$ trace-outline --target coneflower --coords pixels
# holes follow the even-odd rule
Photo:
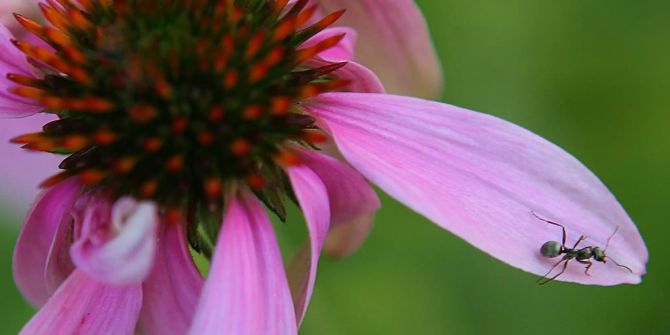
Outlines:
[[[420,41],[426,41],[425,26],[413,2],[346,1],[230,0],[50,0],[39,4],[47,24],[16,14],[17,21],[43,44],[14,38],[2,27],[0,116],[23,117],[45,112],[54,118],[39,131],[13,138],[27,150],[63,155],[60,171],[41,183],[45,190],[29,214],[15,250],[14,275],[20,289],[31,303],[42,308],[23,330],[24,334],[84,333],[99,334],[221,334],[296,334],[313,290],[321,249],[341,257],[357,249],[371,228],[379,202],[367,179],[421,214],[493,256],[529,272],[544,274],[548,265],[536,250],[556,232],[535,218],[533,212],[562,221],[570,230],[603,242],[615,226],[620,231],[607,252],[630,268],[631,272],[612,267],[593,268],[590,277],[573,268],[557,279],[603,285],[640,282],[648,252],[634,224],[604,185],[578,161],[554,145],[521,128],[494,117],[435,102],[387,94],[373,72],[354,61],[355,30],[335,26],[339,19],[366,32],[382,30],[391,61],[400,53],[391,47],[407,36],[379,26],[381,18],[410,18]],[[307,221],[309,244],[294,259],[287,275],[266,209],[286,221],[286,201],[298,203]],[[211,260],[208,278],[204,282],[191,258],[191,249]],[[436,66],[409,66],[417,71],[417,84],[437,88],[440,82],[420,69]],[[411,85],[411,75],[404,84],[385,74],[396,93]],[[413,47],[407,42],[410,52],[433,52],[429,44]],[[385,69],[405,73],[409,68]]]

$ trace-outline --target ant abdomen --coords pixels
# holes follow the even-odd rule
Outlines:
[[[546,242],[541,246],[540,251],[541,255],[545,257],[552,258],[559,256],[562,252],[562,244],[556,241],[549,241],[547,242]]]

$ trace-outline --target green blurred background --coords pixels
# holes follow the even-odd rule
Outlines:
[[[651,260],[641,286],[598,287],[559,283],[538,287],[533,276],[498,262],[386,197],[374,232],[359,253],[344,261],[323,260],[320,267],[316,291],[301,333],[306,334],[664,334],[670,334],[670,242],[664,240],[670,236],[670,172],[670,0],[590,0],[418,0],[430,25],[447,78],[443,101],[503,117],[543,135],[577,156],[601,177],[629,211],[647,242]],[[0,225],[0,334],[15,334],[33,313],[16,290],[11,278],[11,254],[21,214],[5,212],[1,220],[17,223]],[[297,240],[290,235],[282,240]]]

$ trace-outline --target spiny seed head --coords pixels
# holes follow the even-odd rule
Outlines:
[[[43,186],[51,186],[68,177],[77,176],[86,185],[105,189],[116,196],[130,195],[155,200],[173,217],[192,214],[203,209],[215,213],[223,204],[224,189],[228,184],[245,183],[253,188],[261,200],[283,217],[282,198],[289,192],[281,165],[298,164],[299,158],[289,147],[323,139],[311,118],[295,108],[296,101],[331,90],[341,89],[348,84],[332,75],[344,62],[311,69],[305,62],[338,42],[343,36],[336,36],[304,48],[300,45],[333,22],[343,13],[335,12],[311,26],[305,26],[315,10],[302,0],[287,9],[287,1],[271,0],[79,0],[77,5],[72,1],[59,0],[39,4],[49,24],[45,26],[18,14],[16,18],[26,29],[49,44],[50,48],[37,46],[25,41],[14,41],[15,46],[28,56],[43,75],[39,79],[11,73],[6,76],[15,83],[12,93],[42,103],[45,111],[57,115],[58,119],[44,126],[43,132],[18,137],[13,140],[28,149],[68,155],[60,165],[64,171],[44,182]]]

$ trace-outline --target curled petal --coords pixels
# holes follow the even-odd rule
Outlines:
[[[144,335],[179,335],[186,334],[193,318],[202,287],[204,281],[194,263],[188,248],[184,226],[177,224],[168,224],[162,231],[156,258],[152,272],[143,284],[143,304],[139,323]]]
[[[446,229],[493,256],[514,266],[543,276],[556,260],[543,259],[538,250],[545,241],[561,239],[560,229],[535,218],[533,212],[544,218],[561,222],[567,228],[569,246],[581,235],[588,236],[590,245],[603,247],[614,230],[619,228],[607,251],[608,256],[631,269],[632,273],[612,263],[594,265],[587,277],[579,264],[572,264],[559,280],[588,284],[609,285],[640,282],[648,256],[646,247],[637,229],[625,211],[599,179],[575,158],[555,145],[520,127],[492,116],[444,104],[397,96],[347,93],[324,94],[305,106],[331,134],[344,157],[360,172],[392,196]]]
[[[275,334],[280,335],[297,334],[297,328],[293,306],[282,260],[271,223],[256,199],[246,192],[231,200],[219,235],[210,270],[190,333],[194,335],[223,334],[243,334],[254,335]]]
[[[77,267],[96,280],[113,285],[126,285],[139,283],[146,278],[152,268],[156,249],[156,231],[158,223],[157,208],[152,202],[138,202],[130,198],[122,198],[117,200],[110,212],[110,199],[94,197],[87,206],[82,225],[82,235],[72,246],[71,253],[73,261]]]
[[[104,285],[90,278],[77,269],[68,278],[58,290],[21,331],[20,335],[82,334],[107,334],[130,335],[134,334],[139,311],[142,303],[142,294],[140,286],[134,286],[122,288]]]
[[[32,305],[38,307],[44,304],[52,294],[55,287],[47,282],[46,278],[51,278],[53,272],[60,274],[68,271],[57,266],[53,266],[47,269],[47,264],[58,261],[50,260],[50,256],[59,257],[59,253],[51,250],[59,250],[61,245],[67,243],[65,234],[58,234],[59,226],[66,226],[71,220],[69,213],[80,190],[81,186],[76,177],[62,182],[44,192],[37,200],[27,216],[22,230],[15,247],[13,259],[13,271],[14,279],[20,291]]]
[[[327,190],[317,174],[307,165],[299,165],[288,168],[287,172],[294,191],[306,220],[309,234],[309,248],[301,252],[293,259],[289,268],[291,272],[290,280],[293,297],[295,303],[297,319],[302,322],[313,291],[316,278],[318,261],[329,229],[331,212]]]
[[[19,97],[7,90],[18,85],[7,78],[7,73],[14,73],[32,77],[34,75],[26,59],[26,56],[10,42],[14,37],[10,31],[4,26],[0,24],[0,55],[0,118],[15,118],[29,116],[39,112],[43,109],[39,104],[32,100]]]
[[[442,88],[442,71],[429,35],[426,23],[419,9],[413,0],[396,0],[392,1],[376,0],[318,0],[323,12],[327,13],[346,8],[345,14],[336,24],[353,28],[358,34],[358,42],[355,54],[356,61],[373,70],[381,79],[388,91],[393,93],[431,98],[440,95]]]
[[[312,150],[300,150],[301,162],[315,172],[323,183],[327,191],[331,216],[331,224],[325,246],[325,251],[328,255],[338,257],[345,257],[357,250],[369,233],[374,224],[374,214],[380,207],[380,202],[375,192],[366,180],[356,171],[336,159]]]

